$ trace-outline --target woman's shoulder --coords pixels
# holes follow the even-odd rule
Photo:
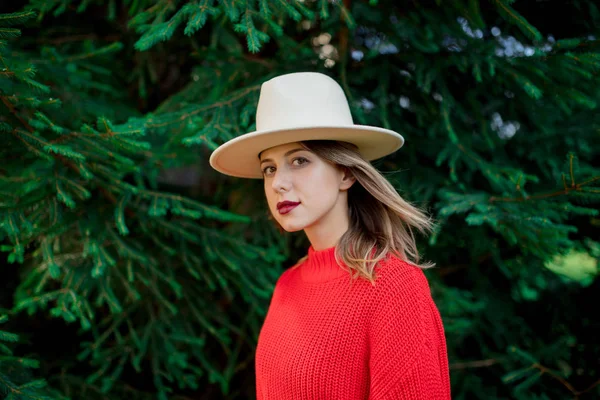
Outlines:
[[[390,251],[385,259],[379,262],[375,270],[376,274],[376,285],[380,285],[381,289],[385,289],[393,293],[398,291],[412,293],[416,291],[429,291],[429,284],[422,268],[416,265],[411,261],[401,258]]]
[[[297,282],[296,278],[299,271],[298,267],[305,261],[306,257],[305,257],[295,262],[297,263],[283,270],[276,281],[275,290],[279,289],[280,290],[284,290],[291,286],[296,286]]]
[[[381,262],[376,279],[376,285],[372,293],[372,322],[373,334],[381,335],[380,330],[388,329],[392,323],[405,330],[409,327],[416,332],[422,329],[426,325],[428,305],[431,301],[431,293],[429,284],[422,268],[409,261],[392,256]]]
[[[422,271],[422,269],[409,260],[405,259],[390,251],[386,255],[383,259],[379,261],[376,269],[381,277],[390,277],[390,278],[399,275],[412,275],[417,274]]]

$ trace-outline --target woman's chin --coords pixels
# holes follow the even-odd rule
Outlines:
[[[282,218],[278,221],[280,225],[286,232],[295,232],[303,230],[306,226],[305,220],[304,222],[299,219],[286,218]]]
[[[282,227],[285,231],[290,233],[299,231],[303,230],[304,226],[303,225],[291,224],[287,223],[281,225]]]

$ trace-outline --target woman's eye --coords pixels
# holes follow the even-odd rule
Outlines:
[[[300,160],[301,162],[298,164],[296,165],[302,165],[308,162],[308,161],[306,158],[302,157],[298,157],[294,159],[293,159],[292,163]],[[267,166],[262,170],[263,174],[264,175],[268,175],[269,168],[275,168],[271,166]]]
[[[297,158],[296,158],[292,161],[295,161],[302,160],[306,162],[307,161],[309,161],[303,157],[299,157]],[[305,163],[303,162],[301,163],[299,164],[301,165]]]
[[[267,166],[269,167],[266,167],[262,170],[263,174],[267,175],[265,174],[267,174],[267,170],[270,168],[272,168],[271,166]]]

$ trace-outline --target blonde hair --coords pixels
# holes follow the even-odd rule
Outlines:
[[[354,144],[332,140],[312,140],[299,142],[301,146],[312,152],[325,161],[335,166],[349,170],[357,180],[348,190],[349,228],[341,237],[336,245],[335,257],[338,262],[341,260],[349,267],[352,278],[363,277],[373,284],[376,278],[375,267],[379,261],[385,259],[390,252],[399,258],[419,268],[426,269],[434,267],[434,263],[419,264],[420,258],[413,232],[413,227],[424,234],[432,232],[434,228],[433,220],[417,207],[402,198],[396,190],[389,182],[372,164],[361,156]],[[292,268],[298,267],[309,255],[304,255]],[[376,249],[373,259],[366,258]]]

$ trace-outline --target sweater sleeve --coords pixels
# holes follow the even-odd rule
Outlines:
[[[437,332],[432,314],[434,306],[427,280],[422,270],[401,261],[381,281],[381,290],[377,293],[371,322],[369,339],[370,347],[369,365],[370,375],[370,393],[369,400],[446,400],[450,399],[443,375],[439,345],[435,339]]]

